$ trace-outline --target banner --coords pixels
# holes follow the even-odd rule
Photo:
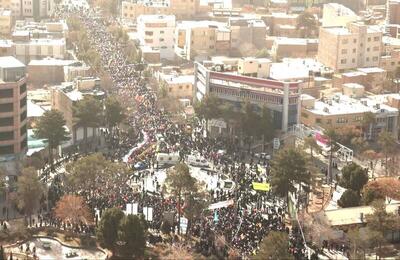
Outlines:
[[[211,204],[208,209],[211,210],[217,209],[220,208],[227,207],[234,204],[234,202],[231,198],[231,200],[223,201]]]
[[[252,185],[253,185],[253,189],[257,191],[269,191],[270,189],[270,184],[268,183],[263,183],[253,182]]]
[[[143,213],[145,217],[145,220],[150,222],[153,221],[153,208],[151,207],[143,207]]]
[[[186,234],[188,223],[188,219],[184,217],[181,217],[180,220],[180,230],[181,234]]]

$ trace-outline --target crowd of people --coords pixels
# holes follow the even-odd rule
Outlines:
[[[268,192],[254,191],[251,186],[253,182],[265,182],[268,178],[268,163],[266,159],[256,159],[253,154],[247,154],[241,151],[237,145],[237,140],[228,138],[211,138],[204,135],[204,130],[200,124],[193,129],[192,133],[187,133],[184,126],[180,126],[172,122],[165,111],[158,108],[156,93],[147,86],[135,64],[129,63],[124,52],[124,48],[106,28],[111,25],[118,25],[117,19],[100,17],[96,11],[91,9],[69,8],[68,11],[62,10],[58,13],[65,18],[72,14],[79,19],[85,27],[90,41],[100,55],[103,69],[110,75],[112,83],[111,94],[130,98],[136,106],[128,116],[126,120],[130,128],[137,130],[130,132],[116,131],[106,137],[111,152],[107,153],[106,157],[112,160],[124,161],[132,166],[140,160],[150,168],[147,174],[136,174],[136,181],[143,180],[141,192],[135,192],[129,183],[129,179],[121,178],[113,183],[100,181],[99,189],[93,192],[81,190],[80,195],[87,198],[90,208],[102,211],[108,208],[117,207],[124,209],[127,203],[138,202],[140,212],[145,207],[153,207],[153,219],[149,227],[154,231],[160,231],[165,221],[164,212],[178,213],[178,202],[173,198],[166,196],[159,187],[159,180],[153,175],[152,180],[156,183],[157,189],[151,193],[146,191],[143,179],[149,174],[154,174],[154,152],[142,158],[139,156],[150,148],[157,140],[156,136],[161,134],[166,145],[163,149],[167,152],[179,152],[181,161],[194,152],[206,159],[219,174],[223,174],[234,181],[236,185],[235,190],[226,191],[219,187],[211,191],[212,197],[212,202],[231,200],[235,201],[234,205],[218,209],[205,211],[202,218],[197,219],[191,226],[191,234],[200,238],[193,249],[206,256],[211,254],[225,256],[227,255],[228,246],[236,249],[242,255],[251,255],[256,253],[263,238],[272,230],[291,233],[291,251],[297,259],[305,259],[305,249],[304,244],[298,232],[293,232],[285,225],[283,203]],[[218,236],[224,237],[227,245],[223,250],[217,249],[216,240]],[[242,163],[244,158],[251,157],[249,164]],[[263,168],[263,173],[259,172],[259,167]]]

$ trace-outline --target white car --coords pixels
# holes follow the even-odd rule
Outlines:
[[[235,183],[231,180],[229,179],[225,179],[227,180],[222,180],[218,183],[220,183],[220,188],[225,191],[234,191],[235,187]]]
[[[255,156],[256,157],[261,159],[265,159],[269,160],[271,159],[271,155],[270,155],[266,153],[256,153]]]
[[[198,156],[193,155],[189,155],[187,158],[187,161],[189,165],[197,167],[209,167],[209,165],[207,161],[205,159]]]

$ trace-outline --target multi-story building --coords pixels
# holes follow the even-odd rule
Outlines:
[[[298,58],[315,57],[318,52],[318,39],[291,38],[283,37],[276,37],[271,48],[271,53],[270,51],[271,56],[275,61],[279,60],[283,58]]]
[[[64,66],[70,66],[79,62],[72,60],[63,60],[47,58],[42,60],[31,60],[27,67],[28,76],[27,77],[27,83],[36,87],[40,87],[46,84],[54,85],[59,84],[65,81],[65,77]]]
[[[245,52],[254,50],[256,51],[260,49],[265,48],[267,28],[263,20],[259,19],[238,17],[230,17],[228,23],[229,27],[231,31],[231,48],[236,50],[245,56],[247,56]]]
[[[8,174],[11,175],[17,175],[15,169],[10,162],[15,162],[19,158],[23,157],[27,149],[27,91],[25,75],[25,65],[13,57],[10,56],[6,57],[0,57],[0,161],[1,165],[5,167]]]
[[[167,91],[167,95],[172,97],[179,98],[185,98],[192,99],[193,95],[193,88],[194,76],[192,75],[185,75],[167,74],[164,74],[160,75],[160,85],[166,88]]]
[[[43,18],[46,18],[52,15],[55,9],[56,4],[54,0],[6,0],[4,5],[9,7],[4,8],[11,8],[13,17],[22,18],[32,18],[36,20],[39,20]]]
[[[175,15],[177,19],[188,19],[193,17],[197,12],[199,4],[199,0],[142,0],[138,1],[122,1],[121,14],[122,19],[135,20],[141,15],[155,15],[159,14],[170,15]]]
[[[297,37],[299,36],[299,32],[296,27],[297,27],[297,22],[298,14],[276,13],[272,13],[264,16],[262,18],[269,29],[269,35],[285,37]]]
[[[400,1],[398,0],[388,0],[387,2],[386,19],[386,23],[389,24],[400,24]]]
[[[219,54],[224,55],[229,53],[231,40],[230,37],[230,29],[228,28],[226,23],[211,21],[184,21],[177,24],[175,32],[175,53],[181,58],[189,60],[199,57],[205,58],[212,55]]]
[[[28,64],[31,60],[35,60],[42,59],[48,57],[59,59],[64,59],[66,54],[66,44],[65,39],[46,39],[43,38],[39,39],[31,39],[24,41],[14,41],[13,43],[15,47],[15,54],[17,59],[26,64]]]
[[[374,67],[379,66],[380,60],[382,37],[382,33],[378,28],[358,23],[351,23],[346,27],[320,27],[318,54],[318,60],[328,67],[332,68],[336,71],[342,71],[362,67]]]
[[[362,93],[363,87],[357,84],[345,84],[343,88],[350,90],[344,92],[352,96],[336,93],[331,97],[318,100],[309,96],[302,96],[301,122],[307,126],[338,129],[345,127],[352,127],[361,130],[363,126],[363,118],[366,113],[373,113],[375,117],[375,122],[368,134],[368,139],[375,139],[381,132],[386,131],[392,133],[395,138],[398,139],[398,128],[399,110],[384,103],[373,96],[369,97],[364,97]]]
[[[230,71],[225,73],[221,68],[211,67],[208,68],[197,62],[195,64],[194,95],[194,102],[198,102],[206,95],[214,95],[224,102],[230,102],[237,106],[247,100],[258,107],[266,106],[272,111],[273,119],[275,126],[285,131],[292,125],[297,124],[298,120],[299,103],[300,91],[299,82],[288,82],[245,76]]]
[[[137,33],[140,44],[144,46],[148,46],[154,49],[158,49],[160,52],[160,59],[174,60],[175,55],[174,46],[175,17],[174,15],[140,15],[137,20]]]
[[[0,34],[6,35],[10,34],[12,25],[12,20],[11,11],[9,10],[4,9],[0,9]]]
[[[337,26],[341,26],[345,27],[348,23],[357,21],[359,18],[351,9],[340,4],[336,3],[327,3],[329,4],[324,4],[323,8],[322,25],[324,27]]]

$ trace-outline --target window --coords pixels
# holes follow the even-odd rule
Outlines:
[[[0,97],[5,98],[12,98],[13,96],[13,89],[1,89],[0,92]]]
[[[259,63],[258,68],[261,68],[263,66],[260,64]]]
[[[163,32],[161,29],[160,34],[164,34],[164,30]]]
[[[212,45],[209,46],[210,49],[214,49],[214,46]]]
[[[23,112],[22,112],[20,116],[20,120],[21,122],[25,120],[27,116],[27,112],[25,111]]]
[[[341,54],[347,54],[347,49],[342,49],[341,52]]]
[[[352,62],[353,63],[355,63],[355,59],[353,57]]]
[[[14,152],[14,146],[12,145],[8,145],[6,146],[0,146],[0,155],[13,154]]]
[[[148,36],[152,36],[153,34],[153,32],[151,31],[145,31],[145,35]]]
[[[12,117],[8,117],[4,118],[0,118],[0,127],[9,126],[13,126],[14,122],[14,118]]]
[[[376,56],[374,56],[373,59],[374,62],[378,61],[378,57]]]
[[[368,57],[367,56],[366,61],[369,62],[370,58]]]
[[[380,37],[379,36],[375,36],[377,37],[374,37],[374,41],[379,41]]]
[[[0,141],[6,141],[13,140],[14,138],[14,131],[9,131],[7,132],[0,132]]]
[[[367,49],[367,52],[371,51],[370,50],[369,46]]]
[[[0,104],[0,112],[13,112],[13,103],[6,103],[4,104]]]
[[[27,101],[26,95],[24,98],[20,100],[20,108],[23,108],[25,105],[26,107]]]
[[[179,87],[180,91],[183,87],[181,84]]]
[[[20,144],[20,149],[22,150],[27,147],[27,138],[25,138]]]
[[[323,121],[319,118],[316,118],[316,123],[321,123]]]
[[[371,40],[371,37],[368,37],[368,42],[372,41]]]
[[[373,49],[373,51],[379,51],[379,46],[374,46]]]
[[[20,129],[20,136],[22,136],[27,133],[27,126],[25,123]]]
[[[353,52],[354,53],[356,53],[356,49],[354,47]]]
[[[357,39],[353,39],[353,43],[357,43]]]
[[[336,122],[339,123],[346,123],[349,121],[345,118],[337,118]]]
[[[348,39],[343,39],[342,42],[342,44],[347,44],[348,43]]]
[[[345,59],[341,59],[341,64],[346,64],[347,60]]]
[[[22,94],[26,92],[26,85],[27,87],[26,83],[20,86],[20,94]]]
[[[164,42],[164,38],[160,38],[159,40],[160,42]]]

